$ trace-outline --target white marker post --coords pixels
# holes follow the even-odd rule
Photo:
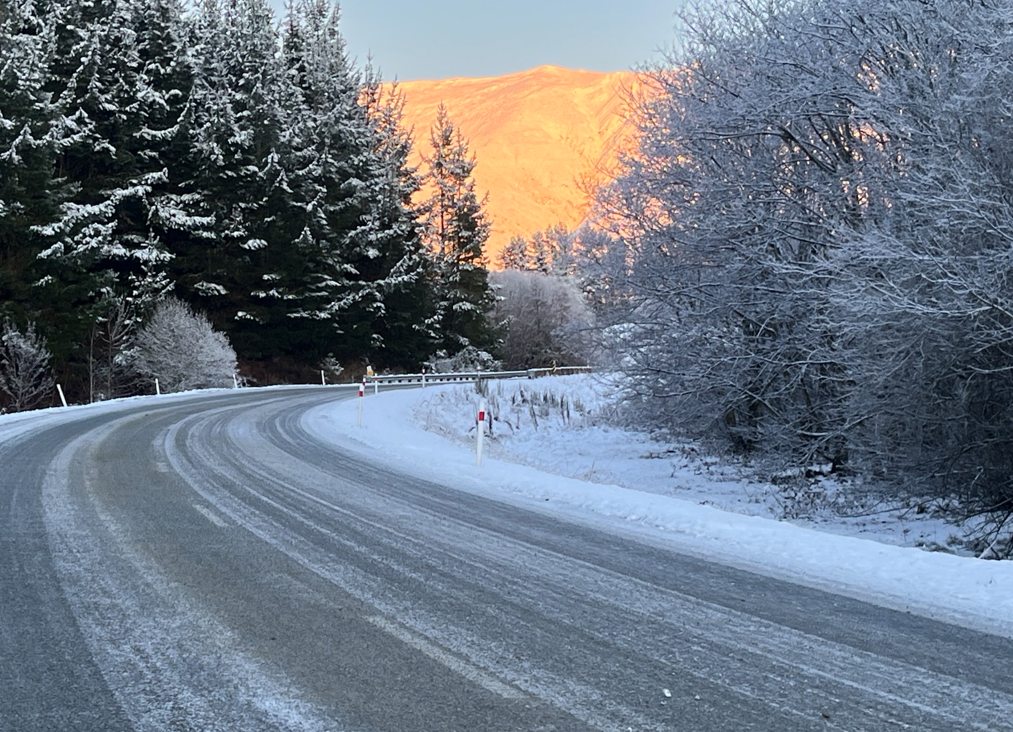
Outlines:
[[[363,406],[365,387],[365,379],[364,377],[359,386],[358,395],[357,427],[361,428],[362,424]]]
[[[238,389],[239,388],[238,379],[235,373],[231,376],[233,377],[234,385],[234,389]]]
[[[67,407],[68,405],[61,385],[57,383],[56,387],[63,407]]]
[[[426,371],[423,367],[421,375],[422,379],[421,380],[423,390],[426,386]]]
[[[482,462],[486,417],[486,402],[483,398],[480,403],[477,420],[477,437],[476,460],[476,465],[481,466]]]
[[[323,369],[322,369],[320,373],[321,375],[321,384],[322,386],[326,386],[326,382],[325,373]]]
[[[161,395],[159,381],[157,377],[155,379],[156,395]]]

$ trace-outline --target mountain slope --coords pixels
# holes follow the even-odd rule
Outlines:
[[[474,175],[480,191],[489,192],[488,212],[493,221],[493,233],[486,251],[491,260],[513,235],[526,236],[560,222],[572,229],[582,222],[588,211],[587,184],[598,178],[598,172],[615,161],[615,152],[630,127],[625,123],[626,93],[636,76],[631,73],[605,73],[570,70],[552,66],[545,66],[501,77],[402,82],[399,86],[406,96],[405,123],[415,131],[417,163],[429,147],[429,130],[441,102],[447,105],[451,118],[467,137],[478,163]]]

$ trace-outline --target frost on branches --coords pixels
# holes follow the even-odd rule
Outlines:
[[[623,173],[598,201],[620,243],[607,279],[625,325],[620,356],[634,386],[629,403],[636,415],[770,462],[803,470],[815,464],[905,490],[956,496],[967,513],[995,517],[983,541],[1009,535],[1013,504],[1013,295],[1010,288],[1013,172],[1007,111],[1013,99],[1013,3],[918,2],[914,0],[735,0],[701,8],[685,17],[686,37],[668,65],[652,72],[638,112],[639,148],[626,157]]]
[[[490,274],[490,281],[497,289],[498,297],[492,318],[504,332],[499,351],[506,369],[515,369],[586,364],[590,355],[589,332],[592,322],[592,315],[574,278],[557,277],[537,271],[504,270]]]
[[[0,391],[6,404],[1,411],[19,412],[36,407],[53,391],[53,381],[49,366],[50,355],[46,348],[45,340],[37,335],[33,323],[22,333],[10,320],[5,320],[0,331]]]
[[[160,301],[150,320],[138,333],[133,350],[134,363],[138,372],[153,380],[157,378],[162,391],[175,392],[196,389],[232,386],[237,369],[236,355],[225,335],[215,331],[205,316],[195,312],[186,304],[173,298]]]

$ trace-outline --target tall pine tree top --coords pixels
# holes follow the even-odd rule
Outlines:
[[[491,350],[496,342],[487,317],[495,301],[489,285],[483,248],[492,227],[484,211],[485,199],[479,199],[472,175],[476,164],[463,133],[451,120],[445,106],[441,104],[430,135],[431,153],[424,157],[426,171],[423,177],[423,188],[431,193],[422,206],[423,236],[436,262],[434,289],[438,297],[435,327],[441,349],[452,355],[470,346],[480,350]]]

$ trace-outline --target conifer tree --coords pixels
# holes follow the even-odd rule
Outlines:
[[[411,134],[403,126],[404,96],[395,83],[385,90],[378,75],[368,68],[363,96],[373,131],[375,152],[379,157],[383,172],[371,218],[375,239],[383,252],[387,272],[384,284],[383,309],[374,326],[374,334],[380,348],[378,362],[417,369],[431,353],[434,345],[425,323],[433,317],[435,304],[429,292],[428,281],[433,263],[422,241],[420,227],[412,200],[421,185],[417,169],[408,163],[413,144]]]
[[[291,188],[304,213],[299,245],[315,259],[299,315],[308,325],[327,326],[330,336],[323,332],[314,342],[327,345],[326,352],[344,360],[356,358],[406,365],[418,364],[430,349],[426,333],[416,325],[426,317],[425,263],[411,199],[419,184],[415,171],[407,164],[412,141],[401,125],[403,101],[397,93],[383,93],[379,78],[370,69],[364,78],[349,62],[340,28],[340,9],[329,0],[299,0],[291,5],[285,25],[284,56],[289,78],[295,82],[299,102],[290,106],[288,139],[292,140],[294,165]]]
[[[225,330],[243,355],[257,359],[285,346],[275,340],[284,337],[284,316],[276,305],[287,302],[288,294],[271,259],[281,255],[278,250],[293,239],[278,232],[286,223],[287,170],[279,152],[283,122],[281,101],[284,78],[271,11],[263,0],[203,0],[194,18],[193,90],[178,132],[183,154],[172,193],[164,202],[160,219],[175,258],[171,265],[176,293],[203,311],[218,328]]]
[[[55,105],[51,136],[56,148],[56,170],[63,185],[59,214],[49,225],[36,228],[49,242],[40,255],[46,275],[41,292],[46,306],[42,321],[49,324],[50,340],[58,357],[71,360],[80,371],[88,360],[83,348],[95,323],[102,317],[109,297],[125,297],[136,303],[151,302],[169,286],[165,267],[169,257],[162,242],[152,231],[150,223],[156,196],[167,184],[165,140],[170,136],[187,90],[185,75],[177,74],[184,52],[178,39],[180,15],[178,0],[70,0],[51,4],[48,22],[53,29],[55,50],[45,86]]]
[[[382,293],[376,282],[382,278],[381,252],[371,235],[370,217],[381,168],[374,152],[369,120],[359,100],[361,80],[347,58],[345,43],[339,29],[340,8],[328,0],[299,0],[290,8],[285,41],[285,57],[289,77],[294,82],[300,100],[289,109],[289,136],[293,143],[295,167],[291,184],[295,198],[304,213],[298,244],[311,260],[300,308],[294,316],[319,333],[313,338],[319,358],[332,352],[340,361],[362,356],[374,348],[373,324],[382,307]]]
[[[45,88],[53,46],[53,36],[33,0],[16,0],[0,5],[0,91],[0,304],[9,316],[31,310],[32,284],[38,277],[35,258],[43,246],[33,227],[51,222],[56,215],[60,188],[53,176],[54,151],[48,137],[53,111]]]
[[[487,317],[495,301],[490,288],[483,250],[491,226],[483,210],[485,199],[479,200],[472,175],[475,163],[462,132],[451,120],[445,106],[440,104],[430,138],[432,153],[424,158],[427,168],[423,185],[431,194],[422,206],[425,240],[435,260],[435,279],[433,287],[437,297],[436,330],[439,348],[452,355],[469,346],[481,350],[491,349],[496,341]]]
[[[528,269],[528,249],[529,245],[526,239],[518,235],[514,235],[510,240],[508,244],[503,248],[499,254],[497,262],[502,269],[522,271]]]
[[[530,247],[530,269],[546,274],[551,272],[556,250],[555,242],[545,232],[539,231],[533,235]]]

